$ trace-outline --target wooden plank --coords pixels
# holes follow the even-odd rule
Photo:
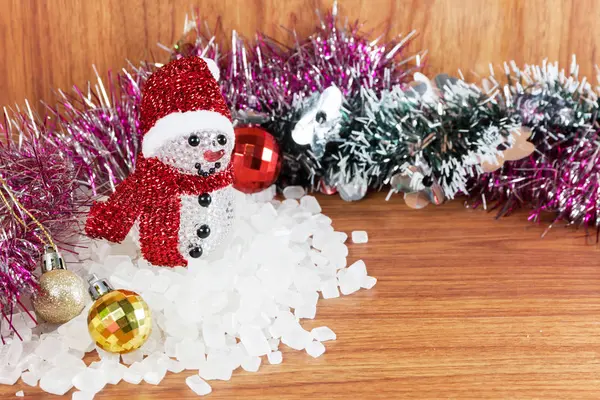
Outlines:
[[[540,239],[545,227],[528,224],[523,213],[499,220],[484,211],[464,209],[461,200],[438,207],[429,206],[421,211],[409,210],[398,195],[386,203],[382,193],[356,203],[345,203],[336,196],[320,198],[325,213],[333,218],[335,229],[347,231],[367,229],[371,238],[367,245],[350,245],[349,262],[364,258],[370,274],[380,279],[374,289],[336,299],[320,301],[316,320],[302,323],[308,328],[325,325],[337,332],[338,341],[326,343],[327,353],[315,360],[303,352],[290,351],[284,347],[284,362],[278,366],[265,365],[255,374],[236,370],[230,382],[213,382],[213,399],[332,399],[469,398],[597,398],[600,390],[599,336],[600,294],[599,248],[587,243],[583,232],[559,228]],[[160,386],[122,384],[107,387],[96,399],[172,399],[195,398],[184,382],[186,374],[169,374]],[[0,386],[0,398],[8,398],[18,390],[24,390],[28,399],[48,398],[41,390],[19,384],[13,387]]]
[[[309,34],[317,23],[315,9],[327,10],[334,0],[309,1],[295,0],[176,0],[112,0],[92,1],[70,0],[0,0],[0,105],[22,104],[26,98],[35,103],[40,100],[53,101],[52,91],[59,88],[68,90],[73,84],[82,85],[94,78],[92,64],[102,73],[127,66],[126,59],[135,62],[153,57],[165,61],[166,53],[157,47],[157,43],[171,44],[179,38],[186,13],[191,13],[194,9],[226,37],[233,29],[250,38],[259,30],[284,42],[289,42],[290,37],[282,27],[295,27],[301,36]],[[364,31],[372,31],[374,37],[385,32],[389,38],[416,29],[419,33],[411,49],[429,49],[427,73],[471,71],[487,75],[489,62],[497,66],[507,59],[521,63],[539,63],[545,58],[557,60],[568,67],[572,53],[578,54],[582,73],[595,79],[594,64],[598,62],[596,50],[600,36],[600,0],[346,0],[340,2],[340,13],[352,20],[359,19],[364,22]]]

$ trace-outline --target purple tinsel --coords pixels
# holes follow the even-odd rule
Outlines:
[[[80,170],[78,180],[89,187],[94,195],[114,191],[115,186],[131,172],[135,166],[135,161],[139,148],[139,107],[141,96],[141,86],[153,69],[153,65],[144,63],[138,68],[132,67],[115,76],[108,72],[106,85],[98,74],[95,84],[90,83],[84,91],[75,86],[69,95],[59,91],[58,104],[54,107],[48,107],[48,114],[54,123],[47,133],[46,139],[54,145],[59,153],[71,160]]]
[[[27,210],[47,231],[52,232],[53,239],[56,243],[78,229],[78,216],[84,196],[78,196],[77,169],[70,160],[56,153],[54,147],[40,137],[46,133],[45,128],[35,120],[18,113],[11,117],[4,115],[4,124],[0,123],[0,131],[5,137],[6,143],[0,143],[0,175],[6,184],[0,186],[3,199],[0,203],[0,229],[3,239],[0,243],[0,305],[2,314],[11,314],[14,307],[20,303],[20,297],[24,294],[33,294],[37,289],[37,280],[33,272],[37,267],[47,239],[38,225],[23,209]]]
[[[239,112],[262,113],[281,116],[290,112],[294,99],[307,97],[332,85],[338,86],[346,97],[356,96],[363,88],[379,90],[410,81],[413,70],[420,68],[426,52],[407,56],[407,47],[415,32],[385,43],[381,39],[372,40],[360,32],[360,22],[340,21],[335,7],[323,17],[319,16],[319,24],[312,35],[301,41],[292,30],[292,46],[288,47],[258,32],[254,41],[250,43],[233,31],[231,37],[231,50],[228,55],[221,52],[222,47],[206,26],[198,21],[194,24],[186,24],[190,29],[184,34],[189,42],[179,41],[172,51],[172,58],[195,55],[216,59],[221,68],[221,89],[235,115]]]

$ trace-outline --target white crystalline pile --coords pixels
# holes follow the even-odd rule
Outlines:
[[[252,196],[239,195],[237,219],[233,236],[223,253],[206,260],[191,262],[188,268],[157,268],[138,258],[137,245],[130,239],[119,246],[96,241],[87,244],[90,250],[82,252],[79,264],[71,262],[71,269],[84,276],[92,273],[108,278],[115,288],[129,289],[140,293],[152,310],[154,323],[152,335],[140,350],[121,356],[98,350],[101,360],[86,366],[82,359],[86,352],[96,349],[87,331],[86,318],[90,305],[75,319],[59,327],[41,325],[36,327],[24,314],[13,315],[13,323],[25,341],[8,337],[6,345],[0,347],[0,384],[14,385],[20,377],[26,385],[41,387],[47,393],[62,395],[74,387],[73,399],[91,399],[108,384],[115,385],[122,380],[134,384],[160,384],[167,372],[178,373],[186,369],[199,372],[185,380],[194,394],[205,395],[212,392],[208,380],[230,380],[233,370],[258,371],[262,362],[279,365],[282,361],[281,343],[295,350],[303,350],[312,357],[320,357],[326,350],[323,342],[336,339],[335,333],[325,326],[306,331],[298,321],[303,318],[315,319],[319,297],[327,299],[373,287],[377,279],[368,276],[365,264],[360,260],[347,267],[346,233],[334,232],[330,218],[322,214],[318,201],[295,188],[286,192],[289,198],[282,201],[273,200],[273,188]],[[6,338],[9,333],[5,323],[2,331]]]

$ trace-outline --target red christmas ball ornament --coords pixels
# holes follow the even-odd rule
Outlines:
[[[234,175],[233,184],[234,188],[245,193],[255,193],[265,189],[272,185],[276,180],[281,169],[282,157],[278,143],[272,135],[260,127],[248,127],[235,128],[235,132],[236,142],[232,158]]]

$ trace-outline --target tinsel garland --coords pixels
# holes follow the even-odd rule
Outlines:
[[[543,213],[549,212],[556,222],[561,220],[578,226],[600,228],[598,216],[599,177],[597,173],[598,165],[598,91],[590,85],[585,78],[579,79],[577,66],[574,57],[569,72],[560,69],[557,63],[552,64],[545,62],[540,66],[526,66],[522,71],[514,64],[505,66],[506,82],[503,88],[497,95],[509,103],[511,113],[517,117],[523,125],[532,128],[531,140],[536,148],[535,153],[524,159],[505,163],[502,169],[490,174],[484,174],[469,187],[475,205],[483,203],[487,208],[498,210],[498,216],[508,215],[514,210],[524,206],[532,208],[529,220],[539,221]]]
[[[360,200],[369,188],[378,190],[411,172],[410,187],[401,190],[428,191],[436,184],[440,190],[439,202],[463,194],[471,195],[471,203],[507,214],[519,207],[532,207],[531,220],[539,220],[543,212],[575,225],[597,228],[600,224],[598,209],[600,203],[597,116],[597,91],[579,76],[574,62],[569,73],[561,72],[556,63],[525,67],[522,71],[512,64],[505,67],[506,81],[492,77],[477,83],[443,76],[431,83],[413,80],[413,74],[421,68],[425,52],[407,55],[407,45],[414,33],[387,42],[371,40],[360,32],[360,25],[341,20],[335,9],[321,18],[315,33],[302,40],[294,35],[289,48],[259,33],[251,42],[232,32],[230,51],[196,19],[186,24],[185,37],[169,50],[172,57],[199,55],[215,59],[221,67],[221,87],[238,125],[260,124],[276,137],[284,154],[284,163],[278,186],[299,185],[329,193],[338,191],[345,200]],[[133,170],[139,146],[138,138],[140,89],[155,65],[144,63],[90,84],[83,90],[75,88],[67,94],[60,92],[56,104],[47,106],[47,115],[38,119],[31,113],[7,112],[1,129],[9,142],[0,147],[0,177],[14,177],[9,188],[56,237],[77,233],[77,211],[90,200],[86,197],[107,193]],[[43,246],[33,226],[18,226],[13,212],[2,211],[0,297],[4,311],[15,305],[21,294],[35,291],[34,270]],[[312,121],[316,140],[301,145],[293,138],[300,121],[316,109],[330,88],[337,88],[343,97],[342,105],[326,123]],[[482,166],[503,158],[503,151],[514,144],[514,133],[528,126],[536,152],[521,160],[504,162],[497,171],[487,174]],[[43,187],[52,195],[27,203]],[[45,179],[51,171],[53,179]]]

